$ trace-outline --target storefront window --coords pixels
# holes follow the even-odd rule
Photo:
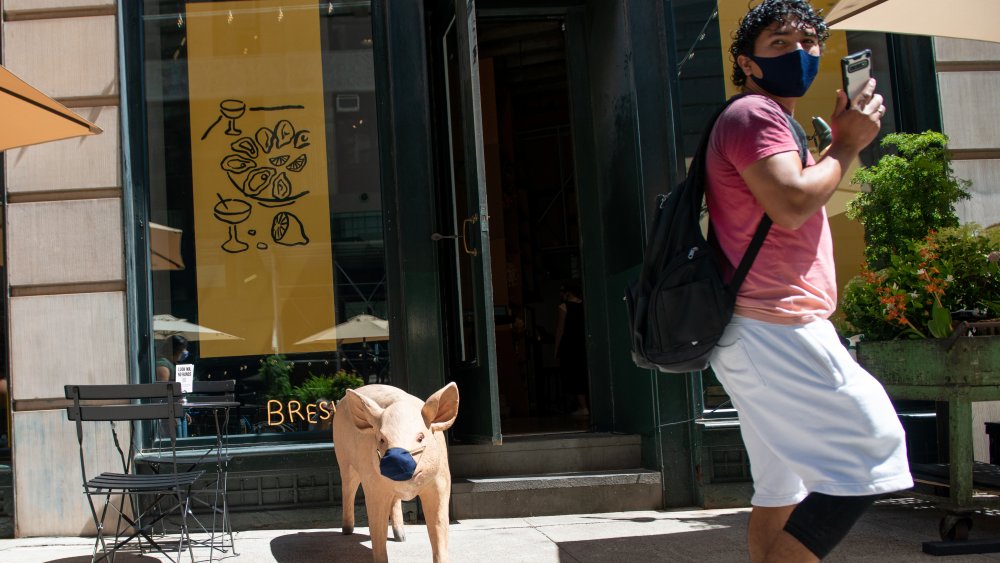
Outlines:
[[[739,91],[731,82],[732,63],[729,52],[734,30],[748,8],[745,0],[676,0],[672,5],[676,32],[674,46],[678,63],[683,151],[687,164],[694,155],[706,125],[719,106]],[[810,149],[817,155],[818,132],[813,116],[828,120],[834,101],[832,93],[841,87],[840,59],[850,53],[869,48],[874,52],[873,72],[888,109],[894,106],[886,35],[881,33],[832,31],[825,45],[819,73],[807,94],[796,102],[795,118],[810,136]],[[834,239],[837,266],[838,286],[842,288],[850,278],[858,273],[863,257],[863,230],[859,223],[847,220],[845,214],[846,204],[860,188],[849,182],[858,164],[872,164],[881,155],[877,140],[863,152],[826,206]],[[706,412],[713,411],[720,416],[731,416],[728,397],[712,371],[708,369],[702,375],[702,406]],[[880,136],[894,131],[891,111],[884,120]],[[814,2],[817,8],[830,8]]]
[[[239,409],[231,413],[227,434],[248,442],[293,439],[329,440],[330,402],[348,388],[371,382],[390,382],[384,251],[377,143],[370,3],[269,0],[210,2],[144,1],[144,80],[147,141],[152,302],[155,363],[145,380],[193,377],[194,381],[236,379]],[[180,427],[182,437],[215,436],[211,413],[192,409]]]

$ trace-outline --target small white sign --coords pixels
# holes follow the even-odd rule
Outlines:
[[[176,364],[176,381],[180,383],[182,393],[188,393],[192,392],[194,373],[194,364]]]

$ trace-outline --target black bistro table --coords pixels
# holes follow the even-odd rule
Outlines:
[[[211,548],[210,561],[214,560],[214,554],[216,550],[226,554],[231,550],[236,555],[227,497],[228,465],[232,458],[228,451],[227,429],[231,410],[241,406],[240,402],[233,400],[217,400],[205,399],[196,392],[188,396],[192,399],[184,401],[185,411],[211,411],[215,437],[214,443],[209,446],[177,451],[176,460],[178,466],[186,466],[186,471],[191,471],[200,466],[215,466],[215,479],[193,492],[192,500],[208,508],[212,515],[212,523],[203,522],[193,515],[195,524],[210,537],[204,544]],[[173,455],[161,451],[157,451],[136,456],[156,473],[162,465],[173,463]],[[202,499],[200,495],[211,495],[211,500]],[[192,540],[192,544],[201,543]]]

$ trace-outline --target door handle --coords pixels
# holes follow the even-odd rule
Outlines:
[[[466,228],[470,225],[474,225],[478,222],[479,218],[478,214],[475,214],[463,220],[462,233],[463,251],[472,256],[478,256],[478,249],[473,248],[471,250],[468,243],[468,237],[466,234]]]
[[[472,248],[468,245],[467,226],[477,224],[479,219],[478,213],[471,216],[463,220],[462,229],[462,233],[457,235],[443,235],[436,232],[431,234],[431,241],[438,241],[448,239],[458,239],[462,240],[463,250],[466,254],[473,256],[478,256],[478,249]]]

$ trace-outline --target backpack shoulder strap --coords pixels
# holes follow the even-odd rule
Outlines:
[[[657,208],[652,225],[647,236],[647,245],[639,278],[640,285],[648,288],[669,257],[668,246],[669,232],[677,220],[697,222],[701,212],[701,203],[704,197],[705,165],[705,156],[712,130],[717,120],[728,106],[743,95],[738,95],[731,98],[715,112],[706,125],[684,180],[674,187],[673,191],[666,195],[660,195],[657,199]]]
[[[808,153],[808,137],[805,131],[800,124],[796,121],[788,114],[784,114],[789,127],[794,136],[799,149],[799,153],[803,168],[807,165]]]

